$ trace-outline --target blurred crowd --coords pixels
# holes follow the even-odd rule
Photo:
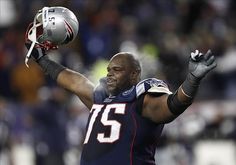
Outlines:
[[[25,65],[24,60],[26,50],[24,45],[25,31],[39,9],[45,6],[65,6],[75,13],[79,21],[79,33],[75,40],[69,44],[60,46],[57,50],[48,52],[48,55],[56,61],[68,67],[84,74],[96,84],[101,77],[106,76],[106,65],[110,57],[120,51],[128,51],[133,53],[142,61],[143,77],[155,77],[166,81],[172,91],[176,89],[185,78],[187,71],[189,54],[196,49],[205,52],[210,48],[217,58],[218,66],[202,83],[195,102],[185,114],[166,127],[160,145],[160,151],[157,155],[160,164],[177,165],[192,165],[194,156],[194,144],[200,139],[223,139],[235,141],[236,137],[236,33],[236,2],[232,0],[105,0],[13,0],[0,0],[0,165],[33,165],[32,161],[36,165],[73,165],[78,164],[81,149],[88,115],[88,111],[76,96],[57,86],[51,79],[44,75],[39,67],[32,60],[28,69]]]

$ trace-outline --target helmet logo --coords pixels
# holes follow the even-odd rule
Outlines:
[[[73,30],[72,28],[66,20],[64,20],[67,33],[66,31],[66,38],[64,42],[62,43],[67,43],[73,40],[74,35]]]

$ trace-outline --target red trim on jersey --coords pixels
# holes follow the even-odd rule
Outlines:
[[[134,113],[131,112],[131,116],[132,116],[135,129],[134,130],[134,134],[131,145],[130,152],[130,165],[133,165],[133,152],[134,142],[136,137],[137,127],[137,122],[134,116]],[[134,105],[135,104],[131,105],[134,106]]]

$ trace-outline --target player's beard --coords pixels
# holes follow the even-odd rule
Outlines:
[[[115,80],[110,81],[109,79],[107,83],[107,88],[110,95],[117,95],[122,92],[129,89],[133,86],[128,79],[126,82],[125,80],[124,83],[120,83],[120,84]]]

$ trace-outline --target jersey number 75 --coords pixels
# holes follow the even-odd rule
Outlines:
[[[94,124],[96,120],[100,120],[103,125],[106,126],[110,126],[110,135],[105,137],[105,134],[101,132],[102,133],[97,133],[97,140],[101,143],[112,143],[119,139],[121,126],[121,123],[115,120],[109,120],[108,117],[110,115],[108,115],[111,111],[115,111],[112,113],[119,114],[125,114],[125,105],[127,104],[119,104],[115,103],[117,104],[110,104],[106,105],[94,104],[91,110],[92,115],[89,122],[87,132],[85,137],[84,144],[88,143],[91,133],[93,129]],[[100,119],[97,118],[100,111],[101,113],[101,111],[103,110],[102,114]],[[106,107],[105,106],[104,111],[103,108],[105,105]]]

